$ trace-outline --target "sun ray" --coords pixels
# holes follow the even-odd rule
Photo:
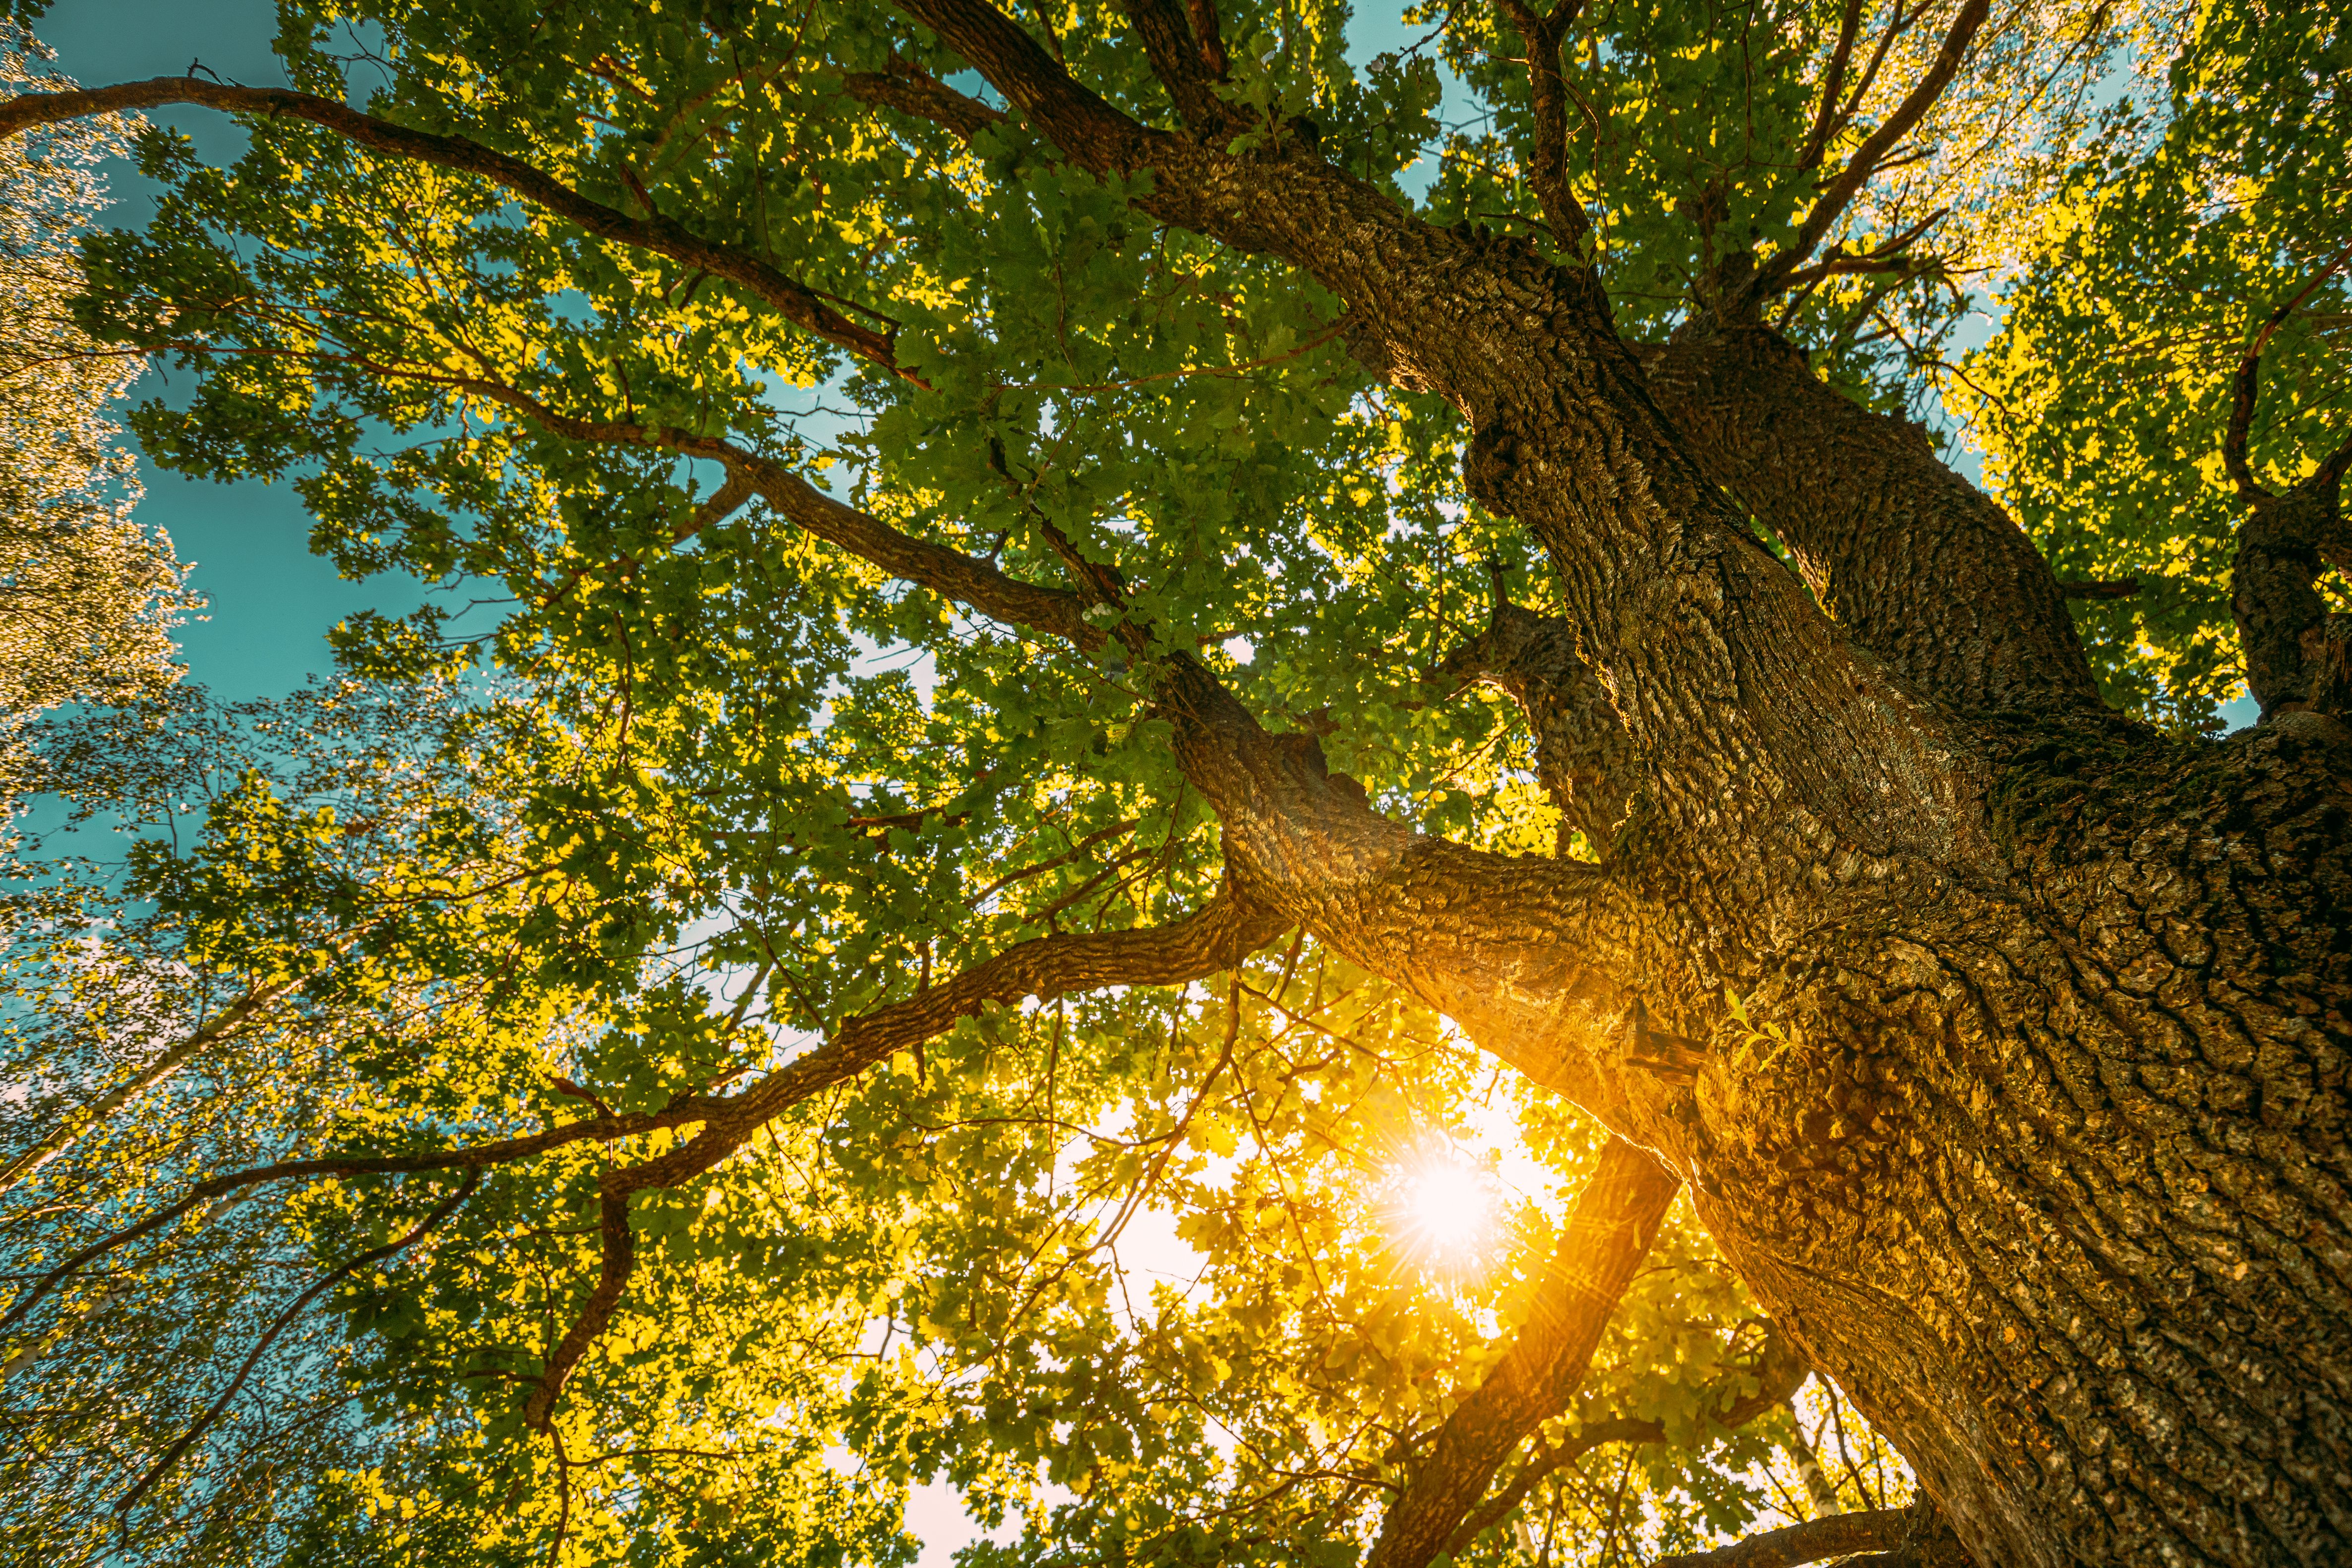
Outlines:
[[[1461,1151],[1449,1145],[1424,1149],[1408,1158],[1397,1170],[1383,1205],[1387,1231],[1402,1257],[1431,1274],[1456,1278],[1480,1274],[1492,1260],[1502,1237],[1501,1193],[1495,1175]]]

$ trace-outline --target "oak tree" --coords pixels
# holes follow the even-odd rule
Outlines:
[[[151,457],[189,474],[291,481],[347,572],[401,567],[494,605],[339,627],[349,685],[236,754],[190,844],[143,837],[114,889],[197,986],[66,1062],[14,1141],[10,1331],[59,1390],[16,1428],[57,1505],[25,1538],[186,1555],[237,1538],[298,1562],[899,1558],[894,1488],[943,1471],[985,1521],[1029,1521],[975,1561],[1492,1561],[1703,1547],[1754,1520],[1769,1440],[1807,1478],[1795,1521],[1702,1562],[2319,1563],[2352,1536],[2352,1249],[2346,1193],[2347,635],[2326,574],[2342,563],[2345,24],[2311,7],[1798,4],[1730,12],[1565,1],[1411,12],[1417,45],[1362,60],[1344,6],[727,1],[286,6],[283,89],[188,77],[16,96],[0,134],[172,103],[240,115],[251,149],[227,168],[150,132],[152,219],[85,246],[79,330],[194,380],[131,421]],[[1521,1210],[1503,1264],[1450,1282],[1402,1277],[1379,1172],[1437,1159],[1483,1096],[1577,1195]],[[1785,1402],[1814,1371],[1903,1458],[1921,1499],[1832,1477]],[[1199,1297],[1129,1278],[1120,1238],[1157,1214],[1204,1260]],[[1941,392],[1979,415],[2002,501],[1954,471],[1919,416]],[[24,983],[44,998],[113,984],[89,949],[34,942]],[[214,1329],[104,1327],[236,1276]],[[1954,332],[1984,289],[2009,289],[2004,336],[1957,365]],[[2263,721],[2217,737],[2204,706],[2242,677]],[[188,1369],[187,1390],[138,1385],[140,1355]]]

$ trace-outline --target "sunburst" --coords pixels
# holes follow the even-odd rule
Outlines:
[[[1398,1168],[1382,1205],[1385,1226],[1393,1246],[1405,1259],[1432,1273],[1458,1278],[1481,1272],[1492,1261],[1503,1237],[1501,1193],[1495,1176],[1457,1150],[1447,1147],[1419,1151]]]

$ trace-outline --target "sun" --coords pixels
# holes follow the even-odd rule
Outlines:
[[[1500,1233],[1500,1195],[1494,1177],[1453,1150],[1425,1152],[1399,1171],[1386,1205],[1388,1225],[1394,1243],[1406,1257],[1433,1271],[1459,1274],[1479,1271],[1494,1252]]]

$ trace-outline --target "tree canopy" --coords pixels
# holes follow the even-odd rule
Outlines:
[[[0,775],[22,767],[17,733],[30,716],[65,702],[87,700],[122,701],[169,684],[173,676],[168,631],[191,605],[168,539],[131,521],[137,487],[115,405],[139,373],[138,358],[107,351],[75,326],[68,303],[82,285],[76,243],[105,205],[97,163],[127,149],[119,128],[103,121],[71,122],[0,146],[0,344],[9,373],[0,384]],[[0,58],[0,87],[10,92],[71,86],[12,50]],[[21,788],[23,781],[0,779],[0,792]]]
[[[1853,638],[1869,701],[1968,716],[2109,703],[2106,734],[2200,758],[2246,676],[2231,556],[2253,495],[2333,494],[2346,459],[2350,29],[2319,7],[1843,0],[1718,9],[1635,1],[1419,7],[1368,24],[1341,4],[432,0],[417,6],[286,0],[278,45],[289,84],[12,82],[4,144],[172,102],[239,115],[250,147],[225,166],[152,127],[132,135],[153,213],[64,249],[88,204],[8,189],[46,337],[9,346],[0,423],[71,405],[70,458],[11,436],[10,463],[86,511],[127,663],[151,669],[179,585],[166,552],[116,510],[100,411],[143,363],[178,378],[126,416],[142,452],[184,475],[289,483],[347,575],[404,570],[443,590],[417,613],[335,627],[340,676],[272,703],[46,673],[41,722],[17,796],[67,821],[12,847],[4,1119],[5,1537],[13,1561],[310,1563],[912,1562],[908,1488],[942,1479],[984,1527],[967,1563],[1645,1562],[1797,1524],[1813,1551],[1953,1551],[1900,1456],[1759,1300],[1756,1271],[1633,1135],[1650,1114],[1534,1023],[1538,982],[1574,1000],[1643,1084],[1769,1083],[1844,1047],[1773,957],[1806,922],[1733,898],[1783,852],[1740,803],[1795,796],[1779,731],[1845,723],[1745,674],[1705,700],[1757,726],[1717,728],[1602,630],[1653,612],[1624,539],[1588,575],[1514,498],[1539,464],[1430,349],[1401,349],[1360,257],[1454,246],[1415,277],[1547,333],[1511,278],[1586,279],[1624,347],[1619,399],[1677,427],[1757,598]],[[1800,372],[1790,420],[1868,419],[1895,444],[1800,472],[1749,459],[1737,387],[1686,359],[1730,321]],[[1913,581],[1849,574],[1829,481],[1853,474],[1854,516],[1993,517]],[[1638,942],[1585,891],[1673,836],[1726,858]],[[1937,683],[1889,618],[1895,599],[1994,647]],[[1647,942],[1723,953],[1706,985],[1585,979]],[[1308,266],[1293,209],[1328,182],[1365,213]],[[1851,1073],[1808,1105],[1828,1141],[1874,1115]],[[1834,875],[1895,849],[1832,822]],[[1945,471],[1962,437],[1982,445],[1990,500]],[[2343,608],[2333,534],[2304,587]],[[1749,647],[1685,615],[1673,648]],[[1601,709],[1625,726],[1569,748],[1553,737]],[[1463,877],[1368,893],[1395,863]],[[2283,703],[2325,709],[2317,653]]]

